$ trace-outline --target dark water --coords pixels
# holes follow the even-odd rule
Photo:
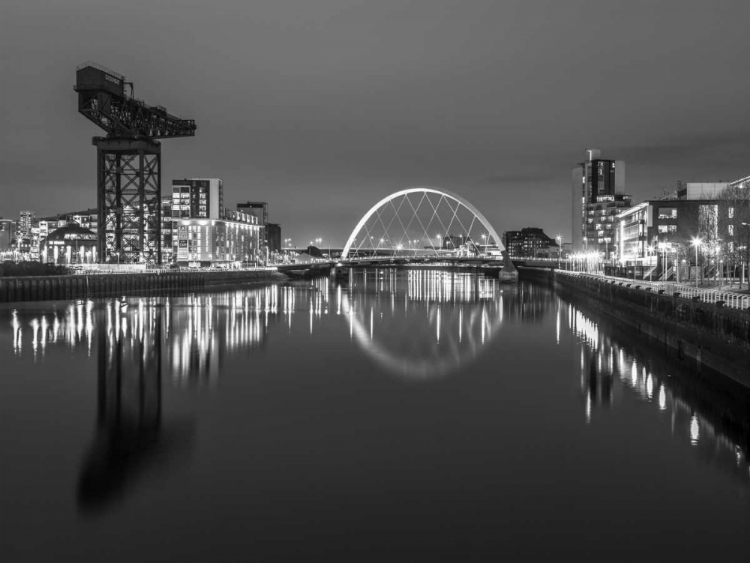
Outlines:
[[[0,561],[305,561],[314,558],[353,561],[545,560],[574,555],[578,560],[747,561],[750,556],[750,468],[748,464],[748,403],[742,391],[709,385],[647,342],[536,285],[500,286],[488,280],[426,272],[370,275],[339,286],[327,279],[190,296],[28,304],[0,309]]]

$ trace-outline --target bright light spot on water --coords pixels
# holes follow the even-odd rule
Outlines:
[[[699,423],[696,415],[693,415],[691,420],[690,427],[690,440],[692,445],[697,445],[699,438],[700,429],[699,428]]]
[[[665,389],[663,385],[661,385],[659,390],[658,401],[659,406],[660,410],[665,410],[666,408],[666,394]]]

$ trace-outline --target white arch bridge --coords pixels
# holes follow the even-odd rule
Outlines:
[[[376,203],[362,218],[351,233],[341,254],[340,261],[353,263],[383,259],[405,261],[499,261],[509,264],[502,240],[485,216],[472,204],[459,195],[433,187],[413,187],[396,192]]]

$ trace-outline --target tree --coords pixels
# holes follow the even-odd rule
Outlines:
[[[740,285],[744,276],[744,268],[750,261],[750,187],[744,187],[736,185],[726,188],[720,195],[720,212],[722,227],[722,237],[725,242],[726,258],[732,265],[732,271],[736,272],[739,266]]]

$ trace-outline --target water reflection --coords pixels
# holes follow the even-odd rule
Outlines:
[[[380,269],[352,270],[347,293],[337,290],[337,312],[346,314],[351,339],[355,341],[362,352],[374,359],[382,369],[405,378],[422,380],[441,376],[454,371],[477,357],[483,347],[497,336],[503,323],[505,305],[502,290],[495,280],[475,275],[443,271]]]
[[[584,410],[587,422],[591,422],[597,409],[610,409],[616,402],[616,395],[626,393],[635,394],[643,401],[653,405],[668,418],[672,434],[694,446],[699,456],[729,470],[746,485],[750,484],[750,462],[747,423],[748,406],[746,393],[742,392],[733,397],[727,395],[714,385],[708,387],[685,368],[679,367],[643,341],[629,340],[626,347],[611,337],[612,327],[600,331],[599,325],[574,306],[560,301],[560,309],[580,343],[580,382],[585,404]],[[618,340],[625,340],[627,336],[619,335]]]
[[[165,346],[165,327],[168,316],[163,305],[142,300],[129,312],[122,302],[107,303],[100,322],[95,325],[98,352],[97,415],[95,434],[82,463],[77,490],[78,507],[85,512],[102,509],[124,496],[133,485],[182,461],[191,450],[194,434],[193,420],[176,420],[162,415],[162,351]]]
[[[526,284],[503,286],[490,279],[441,271],[373,269],[353,271],[348,283],[339,284],[328,278],[255,288],[177,297],[115,299],[26,306],[12,311],[0,328],[0,336],[16,356],[32,356],[36,362],[49,361],[52,346],[88,356],[98,365],[97,417],[94,435],[82,461],[77,491],[80,509],[107,507],[149,476],[163,471],[190,453],[194,432],[193,423],[162,412],[164,381],[179,389],[216,385],[228,359],[263,353],[271,340],[295,332],[294,337],[337,346],[353,344],[355,351],[372,359],[381,370],[409,380],[425,381],[465,370],[488,348],[522,325],[540,327],[534,338],[555,340],[555,348],[567,344],[573,335],[575,374],[581,392],[583,418],[590,424],[622,403],[624,395],[653,406],[676,437],[691,445],[699,456],[729,469],[746,483],[750,480],[748,434],[742,406],[696,382],[690,373],[675,372],[672,364],[636,339],[630,339],[591,317],[584,309],[555,297],[547,288]]]

